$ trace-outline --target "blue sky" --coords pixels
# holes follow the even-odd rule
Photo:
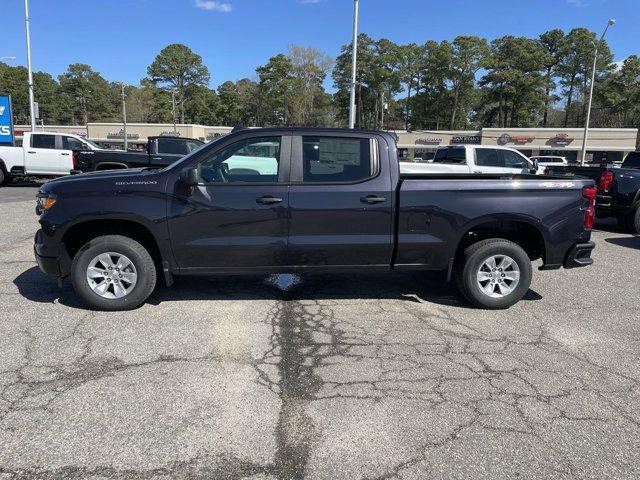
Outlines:
[[[270,56],[283,51],[291,44],[314,46],[335,57],[341,45],[350,42],[353,0],[30,0],[33,68],[58,76],[71,62],[89,63],[107,79],[135,84],[146,75],[146,68],[161,49],[169,43],[184,43],[201,55],[211,74],[211,86],[215,87],[224,81],[254,76],[256,66],[264,64]],[[360,30],[376,38],[385,37],[400,43],[450,39],[462,34],[473,34],[493,38],[508,34],[534,36],[553,27],[567,30],[582,25],[600,33],[609,17],[618,20],[607,36],[617,61],[640,52],[640,0],[361,0]],[[18,58],[10,64],[26,65],[23,0],[2,0],[0,57],[14,55]]]

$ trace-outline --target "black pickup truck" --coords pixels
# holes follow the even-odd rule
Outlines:
[[[622,165],[618,168],[611,165],[591,166],[551,166],[546,171],[551,175],[563,175],[569,177],[581,177],[593,179],[597,184],[596,215],[599,218],[616,217],[620,227],[634,234],[640,234],[640,152],[631,152],[625,159]]]
[[[62,279],[70,276],[76,293],[91,307],[109,310],[131,309],[143,303],[156,286],[156,271],[171,286],[175,275],[339,271],[379,271],[415,269],[444,271],[448,280],[455,276],[462,293],[472,303],[483,308],[507,308],[520,300],[530,287],[533,259],[542,258],[541,270],[589,266],[594,245],[590,240],[596,190],[591,180],[508,174],[504,175],[400,174],[396,144],[392,135],[381,132],[309,128],[272,128],[241,131],[222,137],[165,168],[146,168],[81,174],[47,182],[39,189],[37,210],[41,227],[35,237],[35,256],[42,271]]]
[[[167,136],[148,137],[148,142],[146,152],[138,152],[119,150],[82,150],[74,152],[75,170],[83,172],[143,167],[165,167],[202,146],[204,142],[196,139]]]

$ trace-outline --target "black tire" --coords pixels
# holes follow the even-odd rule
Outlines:
[[[2,167],[0,167],[0,186],[3,186],[5,183],[5,181],[7,178]]]
[[[128,310],[136,308],[143,304],[155,288],[157,275],[155,263],[146,248],[136,241],[128,237],[117,235],[105,235],[93,239],[83,246],[75,256],[72,263],[71,278],[75,292],[81,299],[91,307],[99,310],[116,311]],[[137,275],[137,280],[131,292],[120,298],[106,298],[102,297],[92,290],[87,280],[86,272],[90,262],[98,255],[107,252],[114,252],[124,255],[129,258],[135,267]]]
[[[620,215],[616,217],[618,226],[621,230],[626,231],[630,230],[630,216],[628,215]]]
[[[519,245],[505,239],[495,238],[481,241],[470,246],[465,250],[462,264],[456,275],[457,284],[463,296],[475,306],[487,309],[507,309],[522,299],[530,287],[532,276],[532,264],[527,254]],[[492,297],[484,293],[477,281],[478,272],[485,260],[495,255],[506,255],[513,259],[517,265],[520,272],[519,282],[512,292],[501,297]]]
[[[635,207],[632,214],[629,218],[628,224],[628,228],[632,234],[640,234],[640,202]]]

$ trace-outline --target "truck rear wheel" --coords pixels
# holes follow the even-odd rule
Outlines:
[[[465,298],[476,306],[488,309],[507,309],[522,299],[528,290],[532,279],[532,269],[531,262],[527,254],[519,245],[504,239],[495,238],[481,241],[468,247],[465,251],[462,267],[457,274],[458,287]]]
[[[118,235],[105,235],[93,239],[83,246],[75,256],[72,263],[71,278],[74,289],[78,296],[93,308],[112,311],[129,310],[137,307],[144,303],[154,289],[156,282],[156,268],[151,256],[144,246],[130,238]]]
[[[632,234],[640,234],[640,203],[638,203],[635,208],[633,213],[630,217],[629,222],[629,228]]]

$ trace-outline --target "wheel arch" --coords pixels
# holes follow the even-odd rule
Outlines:
[[[129,167],[127,164],[118,162],[109,161],[105,161],[97,164],[94,169],[96,171],[108,170],[121,169],[128,169]]]
[[[71,262],[82,246],[91,240],[104,235],[112,234],[121,235],[135,240],[144,246],[149,252],[159,271],[164,273],[165,280],[169,286],[172,282],[170,270],[166,267],[169,260],[163,253],[160,242],[149,227],[142,222],[130,219],[112,218],[103,218],[101,219],[81,220],[68,227],[61,238],[64,256],[61,266],[61,271],[70,271]]]
[[[503,238],[519,245],[527,254],[532,261],[540,258],[545,259],[547,251],[547,238],[544,231],[535,220],[525,216],[504,215],[479,218],[466,225],[457,240],[455,251],[453,255],[455,269],[466,248],[475,243],[491,238]]]

